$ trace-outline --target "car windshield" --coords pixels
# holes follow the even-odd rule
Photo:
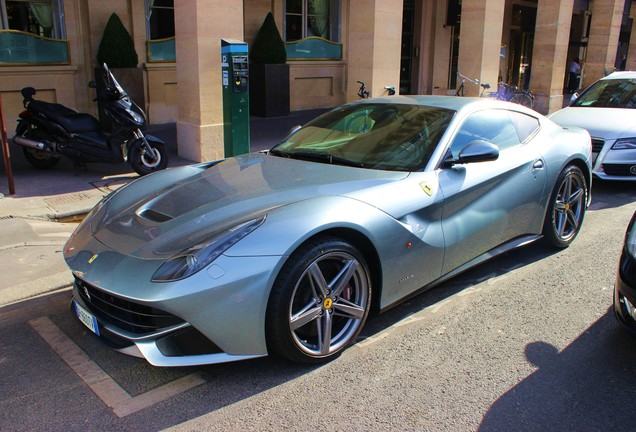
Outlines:
[[[454,111],[435,107],[403,104],[376,104],[366,103],[346,105],[326,113],[304,126],[270,151],[272,155],[319,162],[352,166],[363,168],[402,171],[413,171],[420,170],[426,165],[454,114]]]
[[[636,108],[636,79],[610,79],[598,81],[583,93],[572,105],[576,107],[589,107],[624,108]]]

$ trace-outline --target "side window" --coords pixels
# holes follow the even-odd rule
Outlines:
[[[537,118],[524,114],[517,112],[510,111],[510,116],[518,135],[521,142],[525,141],[539,129],[540,125],[539,121]]]
[[[452,155],[456,158],[461,150],[468,144],[475,140],[485,140],[493,143],[497,145],[501,151],[519,144],[520,140],[514,125],[507,111],[503,110],[484,110],[473,114],[466,119],[457,132],[452,142],[450,147]]]

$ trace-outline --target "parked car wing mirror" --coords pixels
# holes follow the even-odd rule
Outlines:
[[[451,154],[444,162],[444,166],[449,167],[459,164],[463,164],[492,161],[498,159],[499,155],[499,149],[497,145],[488,141],[482,140],[474,140],[467,144],[459,153],[458,158],[453,158]]]
[[[570,100],[570,105],[571,105],[578,99],[579,95],[576,91],[575,93],[572,94]]]

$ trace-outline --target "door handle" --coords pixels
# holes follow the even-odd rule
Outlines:
[[[544,164],[543,160],[540,159],[534,162],[532,169],[535,170],[541,170],[544,168]]]

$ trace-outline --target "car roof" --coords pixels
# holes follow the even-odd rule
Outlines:
[[[609,75],[602,78],[601,77],[602,80],[621,79],[636,79],[636,71],[616,71],[618,72],[614,72]]]
[[[525,107],[520,105],[485,97],[466,97],[435,95],[396,95],[392,96],[385,96],[362,100],[354,103],[372,103],[405,104],[437,107],[456,111],[469,112],[485,108],[499,108],[524,112],[536,116],[540,116],[540,114]]]

